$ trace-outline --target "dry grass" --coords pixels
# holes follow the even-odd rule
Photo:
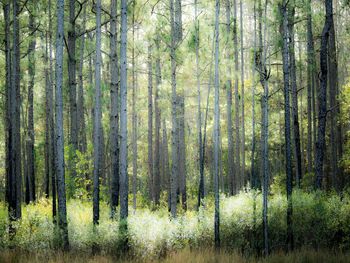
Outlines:
[[[338,253],[327,251],[323,251],[307,250],[305,249],[288,254],[282,253],[284,252],[275,253],[266,258],[244,257],[235,252],[223,251],[225,250],[219,252],[212,249],[202,250],[196,250],[184,249],[179,251],[169,253],[165,258],[159,259],[120,258],[110,255],[92,255],[88,253],[76,252],[54,252],[50,253],[49,251],[35,253],[12,250],[0,252],[0,263],[39,263],[43,262],[54,263],[94,263],[131,262],[178,263],[184,263],[188,262],[195,263],[280,263],[338,263],[350,263],[350,253]]]

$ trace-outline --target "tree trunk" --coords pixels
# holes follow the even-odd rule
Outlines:
[[[99,223],[99,197],[101,172],[101,153],[102,149],[100,149],[101,145],[101,82],[101,0],[97,0],[96,3],[96,48],[95,71],[95,96],[94,119],[94,133],[93,137],[94,151],[94,161],[93,194],[93,222],[95,225]]]
[[[255,169],[255,149],[256,145],[255,134],[255,89],[256,85],[255,80],[256,60],[256,53],[257,55],[256,48],[256,30],[257,32],[256,25],[256,1],[254,0],[254,32],[253,55],[252,76],[252,143],[251,148],[252,146],[251,153],[251,175],[250,182],[253,189],[257,189],[257,175]]]
[[[137,94],[137,78],[135,56],[135,11],[135,7],[136,1],[133,1],[133,5],[132,22],[133,27],[132,30],[133,41],[132,52],[132,150],[133,154],[132,165],[132,178],[133,182],[132,184],[133,190],[132,188],[133,194],[133,206],[134,212],[136,209],[136,205],[137,205],[136,201],[137,189],[137,178],[138,166],[137,159],[138,155],[137,140],[138,134],[137,127],[138,117],[136,108]]]
[[[154,203],[154,201],[153,176],[154,178],[153,171],[153,164],[154,166],[153,159],[153,80],[152,76],[153,72],[152,67],[152,56],[151,52],[152,52],[151,44],[149,42],[148,47],[148,187],[150,198]]]
[[[171,186],[171,196],[170,200],[171,206],[171,214],[174,219],[177,213],[176,211],[177,195],[177,184],[178,170],[178,166],[177,159],[178,161],[177,152],[177,104],[176,81],[176,55],[175,51],[176,47],[175,48],[176,42],[176,31],[174,19],[174,0],[169,0],[170,8],[170,15],[171,37],[170,55],[171,61],[171,76],[172,96],[172,112],[171,110],[172,118],[172,129],[171,133],[172,141],[172,168],[170,184]]]
[[[181,195],[181,202],[183,210],[187,211],[187,202],[186,181],[186,166],[185,135],[185,122],[184,117],[185,111],[184,100],[184,96],[183,94],[179,96],[179,101],[178,105],[179,109],[178,121],[179,119],[178,131],[179,141],[178,145],[179,149],[178,155],[179,159],[179,188]]]
[[[289,55],[290,63],[289,67],[290,73],[290,82],[292,97],[292,110],[293,130],[295,151],[294,156],[295,154],[296,168],[295,166],[296,178],[296,184],[299,188],[302,176],[301,150],[300,135],[299,121],[298,112],[298,95],[296,77],[296,71],[295,52],[294,29],[295,4],[293,0],[290,4],[290,9],[288,13],[289,18],[288,22],[289,38]]]
[[[69,90],[70,128],[70,134],[69,142],[70,146],[69,159],[69,173],[72,178],[73,185],[70,186],[69,192],[74,195],[75,187],[74,183],[76,175],[76,153],[78,141],[77,109],[76,88],[76,49],[76,43],[75,22],[76,18],[75,9],[75,4],[76,0],[69,0],[69,23],[67,44],[68,54],[68,74]]]
[[[334,22],[332,14],[330,21],[329,37],[328,48],[328,66],[329,72],[328,76],[329,82],[328,88],[329,92],[329,106],[330,110],[329,114],[330,140],[330,147],[331,153],[330,157],[331,165],[331,174],[332,186],[339,192],[339,172],[338,163],[341,158],[341,146],[342,142],[341,137],[341,123],[339,120],[339,114],[340,112],[337,97],[339,95],[338,80],[338,68],[337,59],[336,40]]]
[[[312,123],[313,125],[312,118],[312,95],[315,88],[315,58],[314,60],[315,55],[313,38],[312,21],[311,0],[308,0],[307,3],[307,153],[308,173],[312,173],[313,169],[312,170],[313,164],[313,160],[312,156],[313,146],[312,129],[313,131]]]
[[[219,79],[219,24],[220,4],[219,0],[216,0],[215,30],[215,72],[214,79],[215,89],[214,118],[214,181],[215,203],[214,228],[215,247],[220,249],[220,221],[219,200],[220,202],[219,193],[219,149],[220,145],[219,144],[220,122],[219,101],[219,90],[220,86]]]
[[[121,51],[120,60],[121,69],[120,74],[120,96],[121,100],[120,127],[121,127],[120,132],[120,219],[125,221],[128,216],[128,185],[127,162],[127,55],[126,57],[127,49],[127,0],[121,0],[121,42],[120,53]]]
[[[288,38],[289,40],[289,28],[287,8],[287,2],[288,1],[284,0],[280,8],[282,19],[282,24],[281,31],[283,42],[282,56],[283,62],[283,69],[284,91],[284,103],[285,125],[285,156],[286,168],[285,166],[286,178],[287,202],[288,202],[287,213],[287,244],[288,250],[293,248],[292,221],[292,185],[293,181],[292,177],[291,154],[291,146],[290,123],[290,100],[289,102],[290,94],[289,90],[290,80],[290,62],[289,60],[290,56]],[[293,85],[297,83],[291,84]]]
[[[160,122],[161,114],[159,106],[159,91],[161,84],[161,75],[160,54],[159,37],[157,34],[156,45],[157,50],[156,63],[156,68],[155,66],[156,74],[156,80],[155,103],[155,138],[154,161],[154,169],[153,173],[154,177],[153,183],[154,195],[154,201],[156,205],[159,205],[160,193],[160,181],[161,183],[160,174]]]
[[[227,74],[228,78],[226,83],[227,103],[226,109],[227,113],[227,128],[228,146],[227,167],[228,171],[227,174],[229,181],[230,185],[229,190],[230,194],[232,195],[236,193],[236,186],[237,182],[235,181],[234,174],[234,159],[233,154],[234,150],[233,141],[233,136],[232,113],[232,84],[231,75],[232,73],[230,59],[231,61],[231,35],[232,37],[231,30],[231,13],[230,0],[226,0],[225,3],[226,3],[225,7],[226,11],[226,28],[227,40],[226,45],[227,45],[226,49],[227,69]]]
[[[27,129],[28,137],[26,138],[27,162],[26,166],[28,170],[27,176],[26,180],[28,181],[27,185],[28,187],[26,190],[26,201],[27,203],[35,201],[35,166],[34,143],[34,109],[33,92],[35,77],[35,48],[36,44],[35,33],[34,33],[28,47],[28,71],[30,80],[28,86],[28,115],[27,119],[28,123]],[[34,32],[35,30],[33,10],[32,10],[29,16],[29,23],[28,28],[30,32]]]
[[[111,103],[110,124],[110,137],[111,179],[111,217],[114,218],[119,199],[119,96],[118,88],[119,72],[118,60],[117,45],[117,7],[116,0],[111,0],[111,12],[110,35],[110,76],[111,80],[110,89],[110,99]]]
[[[242,119],[242,140],[241,147],[242,161],[241,174],[242,182],[242,186],[244,185],[246,181],[245,170],[245,123],[244,118],[245,120],[244,100],[244,62],[243,35],[243,11],[242,0],[240,2],[240,34],[241,42],[240,40],[241,58],[241,97],[242,105],[241,109]]]
[[[12,47],[11,62],[12,66],[11,71],[11,84],[8,95],[9,95],[9,136],[9,203],[8,210],[10,221],[20,219],[21,217],[21,186],[22,182],[21,169],[21,157],[20,116],[20,106],[21,102],[20,97],[20,68],[19,23],[18,15],[19,9],[18,2],[17,0],[13,0],[12,11],[13,12],[12,31]]]
[[[67,220],[66,201],[65,178],[64,159],[64,146],[63,123],[63,98],[62,94],[63,80],[63,49],[64,27],[64,0],[57,0],[57,26],[56,49],[56,119],[56,169],[57,180],[58,200],[58,213],[59,225],[60,229],[61,245],[64,249],[68,249],[69,245],[68,234]]]
[[[236,163],[235,167],[236,175],[236,194],[240,189],[242,185],[242,175],[240,174],[241,170],[240,149],[240,139],[239,116],[239,96],[238,89],[239,79],[238,74],[239,70],[238,55],[239,57],[238,48],[238,38],[237,33],[238,35],[237,24],[237,5],[236,0],[233,0],[233,10],[234,14],[233,19],[233,33],[234,55],[235,67],[234,72],[235,80],[234,84],[235,106],[235,157]]]
[[[83,71],[84,61],[85,39],[85,35],[84,33],[81,37],[80,52],[80,59],[78,73],[78,77],[79,83],[78,87],[77,110],[78,116],[77,114],[78,143],[78,150],[83,153],[86,153],[87,147],[86,129],[85,120],[85,107],[84,92]],[[86,3],[83,8],[83,13],[82,30],[84,31],[86,27]]]
[[[163,121],[163,144],[162,142],[163,148],[163,153],[164,151],[163,160],[164,173],[166,188],[168,192],[168,210],[171,211],[171,193],[170,174],[169,160],[168,147],[168,142],[166,126],[164,118]]]
[[[6,2],[6,4],[3,4],[4,22],[4,29],[5,37],[4,35],[5,57],[5,69],[6,73],[5,90],[5,162],[6,180],[6,184],[5,201],[9,203],[11,202],[10,189],[12,180],[10,182],[11,176],[10,170],[11,154],[11,150],[10,146],[11,144],[10,140],[11,124],[10,94],[11,90],[11,84],[12,86],[11,79],[12,74],[11,71],[11,51],[10,36],[11,38],[10,31],[10,3]]]
[[[320,85],[318,95],[318,126],[316,148],[315,168],[316,182],[316,188],[320,189],[322,186],[323,176],[323,168],[325,145],[325,132],[326,126],[327,104],[327,76],[328,72],[327,54],[329,49],[328,44],[330,32],[332,26],[333,18],[333,11],[332,0],[326,0],[325,3],[326,14],[325,23],[323,28],[321,40],[320,55],[320,66],[321,70],[320,81]]]

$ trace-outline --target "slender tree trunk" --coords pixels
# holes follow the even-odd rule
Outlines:
[[[301,156],[300,133],[298,111],[298,100],[296,76],[295,48],[294,31],[295,2],[293,0],[288,4],[290,5],[288,25],[289,37],[289,56],[290,64],[289,68],[290,72],[290,87],[292,95],[292,114],[294,139],[296,163],[296,168],[295,166],[296,174],[296,185],[300,188],[300,182],[302,177]]]
[[[178,170],[178,166],[177,159],[178,161],[177,152],[177,104],[176,81],[176,56],[175,52],[176,38],[176,31],[174,19],[174,0],[169,0],[170,8],[170,15],[171,37],[170,55],[171,61],[171,71],[172,101],[172,129],[171,133],[172,141],[172,168],[170,184],[171,186],[171,193],[170,197],[171,209],[171,214],[174,219],[177,213],[176,211],[177,195],[177,184]]]
[[[156,80],[155,103],[155,138],[154,161],[154,173],[153,171],[154,178],[153,182],[154,196],[154,200],[156,205],[159,205],[160,191],[160,181],[161,183],[160,174],[160,122],[161,114],[159,106],[159,91],[161,84],[161,75],[160,56],[159,37],[157,34],[156,45],[157,50],[156,63],[156,68],[155,66],[156,74]]]
[[[54,81],[53,62],[52,33],[53,35],[51,17],[52,17],[51,12],[51,0],[49,0],[49,42],[49,75],[50,75],[49,79],[50,83],[49,82],[48,97],[48,108],[50,109],[47,113],[49,116],[49,131],[50,135],[49,142],[49,165],[51,174],[50,179],[51,177],[52,201],[52,210],[53,222],[56,223],[57,207],[57,182],[56,178],[57,174],[56,167],[57,169],[56,160],[56,149],[57,145],[55,140],[56,136],[55,131],[55,123],[54,100]]]
[[[255,62],[260,75],[260,82],[262,86],[264,91],[261,100],[261,112],[262,116],[261,139],[262,167],[263,189],[263,226],[264,248],[264,254],[265,256],[269,254],[268,215],[268,203],[269,181],[268,139],[268,123],[269,125],[268,114],[269,110],[268,105],[269,93],[268,80],[269,76],[268,71],[266,67],[267,50],[266,43],[265,44],[267,26],[266,24],[267,0],[265,1],[264,28],[264,44],[262,38],[262,11],[261,0],[259,0],[258,4],[259,30],[259,52],[255,58]]]
[[[12,11],[13,15],[12,26],[12,35],[11,74],[11,84],[9,90],[9,133],[9,198],[8,212],[10,221],[16,220],[21,218],[21,192],[22,188],[21,186],[22,182],[21,169],[21,148],[20,125],[20,106],[21,102],[20,95],[20,56],[19,23],[18,13],[19,11],[18,1],[12,0]],[[10,229],[11,232],[14,229]]]
[[[204,168],[204,157],[202,153],[203,153],[202,134],[202,124],[201,97],[200,80],[199,63],[199,28],[198,9],[198,5],[197,0],[195,0],[195,30],[196,60],[196,77],[198,105],[197,104],[198,110],[197,122],[198,136],[198,148],[199,164],[198,169],[199,167],[199,182],[198,201],[197,206],[199,210],[199,208],[202,202],[201,201],[204,197],[204,169],[202,169],[202,167]]]
[[[239,56],[238,49],[238,45],[237,14],[237,5],[236,0],[233,0],[233,14],[234,12],[233,21],[233,33],[234,55],[235,67],[234,72],[235,80],[234,84],[235,106],[235,157],[236,163],[235,167],[236,175],[236,192],[240,192],[239,191],[242,185],[242,174],[240,174],[241,170],[240,147],[241,147],[240,134],[239,119],[240,111],[238,87],[239,83],[239,78],[238,74],[239,70],[239,61],[238,63]]]
[[[6,186],[5,201],[10,204],[11,200],[10,192],[11,182],[10,164],[11,160],[11,150],[10,146],[11,144],[10,140],[11,124],[11,115],[10,100],[11,84],[12,86],[11,79],[12,74],[11,71],[11,51],[10,36],[11,38],[10,31],[10,3],[6,1],[6,4],[3,4],[4,22],[4,29],[5,37],[4,35],[5,57],[5,69],[6,73],[5,90],[5,160],[6,182]]]
[[[148,187],[150,198],[154,203],[154,195],[153,182],[154,178],[153,171],[153,164],[154,166],[153,159],[153,80],[152,76],[153,72],[152,67],[152,50],[151,45],[149,42],[148,51]]]
[[[242,163],[241,171],[242,183],[244,185],[246,181],[245,170],[245,123],[244,118],[245,120],[244,100],[244,56],[243,41],[244,43],[243,36],[243,9],[242,0],[240,2],[240,34],[241,42],[240,40],[241,58],[241,97],[242,105],[241,109],[242,119],[242,141],[241,145]]]
[[[63,83],[63,49],[64,27],[64,0],[57,0],[57,26],[56,49],[56,119],[56,126],[57,130],[56,135],[56,171],[57,179],[58,201],[58,215],[60,231],[61,242],[61,246],[65,249],[69,249],[68,230],[67,221],[66,198],[65,181],[64,158],[64,146],[63,123],[63,100],[62,91]]]
[[[120,220],[126,220],[128,216],[128,184],[127,161],[127,55],[126,57],[127,49],[127,0],[121,0],[121,42],[120,53],[121,51],[120,60],[121,69],[120,74],[120,95],[121,99],[120,130]]]
[[[77,106],[77,110],[78,116],[77,114],[78,121],[77,119],[78,131],[78,148],[80,152],[85,153],[87,149],[86,127],[85,122],[85,109],[84,90],[83,71],[84,61],[85,39],[85,35],[84,33],[81,37],[80,52],[80,59],[78,73],[78,91]],[[83,13],[82,30],[84,31],[86,27],[86,3],[83,8]]]
[[[254,0],[254,42],[253,40],[254,49],[252,71],[252,139],[251,160],[251,180],[250,178],[252,188],[254,189],[257,188],[257,175],[255,169],[255,149],[256,145],[255,132],[255,89],[256,85],[255,78],[255,70],[257,66],[256,63],[256,53],[257,55],[256,48],[256,30],[257,32],[256,25],[256,0]]]
[[[27,128],[28,136],[26,139],[27,160],[27,164],[26,166],[28,170],[27,176],[28,186],[26,190],[27,203],[35,201],[35,166],[34,143],[35,138],[34,135],[34,108],[33,91],[35,79],[35,50],[36,44],[35,33],[34,33],[28,47],[28,70],[30,81],[29,79],[28,92],[28,115],[27,119],[28,121],[28,130]],[[28,28],[30,32],[35,32],[34,18],[34,10],[31,10],[29,17],[29,23]]]
[[[313,161],[312,155],[313,147],[312,129],[313,130],[312,123],[313,125],[312,118],[312,106],[313,108],[312,102],[313,92],[315,84],[315,67],[314,58],[315,56],[313,39],[312,22],[311,0],[308,0],[307,3],[307,155],[308,173],[312,173]]]
[[[101,161],[100,159],[101,155],[100,151],[103,149],[100,149],[101,143],[101,101],[101,63],[101,0],[97,0],[96,3],[96,48],[95,71],[95,97],[94,120],[94,133],[93,137],[94,151],[94,158],[93,197],[93,221],[94,225],[99,224],[99,201],[100,183],[99,181],[101,177]]]
[[[326,126],[327,104],[327,76],[328,72],[327,53],[329,50],[328,42],[333,20],[333,9],[332,0],[326,0],[325,3],[326,14],[325,23],[323,28],[321,40],[320,57],[320,66],[321,70],[320,81],[320,85],[318,95],[318,126],[316,146],[315,170],[316,176],[316,188],[320,189],[322,187],[322,183],[324,174],[323,169],[324,156],[325,146],[325,132]]]
[[[118,84],[119,76],[118,57],[117,48],[117,5],[116,0],[111,0],[111,12],[110,35],[110,76],[111,80],[110,89],[111,110],[110,117],[110,139],[111,173],[111,217],[114,218],[119,199],[119,104],[119,94],[118,90],[119,90]]]
[[[179,188],[181,195],[181,202],[183,210],[187,211],[187,202],[186,181],[186,166],[185,135],[185,122],[184,118],[185,112],[184,100],[184,96],[183,93],[180,97],[179,95],[179,101],[178,105],[179,109],[179,118],[178,116],[179,123],[178,127],[179,127],[178,131],[179,141],[178,148],[179,146],[179,151],[178,155],[179,159]]]
[[[293,181],[292,177],[291,152],[291,145],[290,122],[290,100],[289,102],[290,94],[289,88],[290,86],[290,53],[289,44],[288,40],[290,39],[289,30],[290,29],[289,25],[287,7],[288,4],[286,0],[284,0],[280,7],[282,18],[282,25],[281,29],[282,31],[283,47],[282,51],[283,67],[284,91],[284,103],[285,125],[285,156],[286,168],[285,166],[286,178],[287,202],[288,202],[287,213],[287,246],[288,250],[293,249],[292,216],[292,185]],[[292,85],[295,85],[294,80],[292,80]]]
[[[168,210],[171,211],[171,190],[170,177],[171,175],[169,163],[168,144],[168,142],[166,126],[165,120],[163,118],[163,144],[163,153],[164,151],[163,161],[164,173],[166,188],[168,192]]]
[[[229,190],[230,194],[232,195],[236,193],[236,185],[237,183],[234,177],[234,159],[233,154],[234,150],[233,141],[233,136],[232,113],[232,83],[231,76],[232,72],[230,60],[231,60],[231,36],[232,38],[231,29],[231,11],[230,0],[225,0],[226,18],[226,29],[227,39],[226,46],[227,74],[228,78],[226,83],[227,103],[226,109],[227,113],[227,126],[228,148],[227,165],[228,173],[228,177],[230,185]]]
[[[70,132],[69,145],[70,143],[69,173],[73,179],[70,181],[74,182],[76,176],[76,153],[78,142],[77,106],[76,91],[76,42],[75,22],[76,18],[75,9],[75,4],[76,0],[69,0],[69,22],[67,46],[68,50],[68,80],[69,84],[70,122]],[[74,183],[70,187],[69,192],[74,195],[75,187]]]
[[[340,112],[337,97],[339,95],[338,82],[338,70],[337,57],[336,40],[334,22],[332,14],[330,21],[329,37],[328,48],[328,55],[329,83],[328,87],[329,93],[329,105],[330,109],[329,116],[330,125],[329,123],[330,131],[330,147],[331,153],[330,157],[331,165],[331,174],[332,186],[339,192],[339,172],[338,163],[341,157],[341,151],[337,150],[341,147],[342,142],[341,137],[341,129],[340,122],[338,118]]]
[[[219,144],[220,122],[219,101],[219,90],[220,86],[219,79],[219,24],[220,4],[219,0],[216,0],[215,30],[215,73],[214,77],[215,89],[214,118],[214,181],[215,203],[214,228],[215,246],[217,249],[220,248],[220,221],[219,200],[220,202],[219,193],[219,149],[220,145]]]
[[[133,208],[135,212],[137,206],[136,200],[137,190],[137,179],[138,165],[137,160],[138,156],[137,139],[138,135],[137,128],[138,117],[136,108],[137,94],[137,81],[135,49],[135,10],[136,0],[134,0],[133,3],[132,23],[133,28],[132,29],[133,44],[132,49],[132,150],[133,154],[132,165],[132,180],[133,180],[132,184],[133,190],[132,188],[133,194]]]

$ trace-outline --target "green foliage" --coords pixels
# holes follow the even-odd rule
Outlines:
[[[149,209],[139,209],[130,212],[127,224],[127,232],[121,234],[119,221],[109,219],[109,208],[105,203],[101,203],[101,217],[100,224],[94,228],[92,224],[92,214],[91,203],[75,199],[71,199],[68,203],[68,217],[69,237],[72,250],[90,251],[93,246],[97,246],[106,253],[120,253],[123,242],[127,238],[131,254],[141,258],[156,258],[172,251],[188,247],[195,248],[211,247],[213,243],[214,202],[212,197],[207,197],[204,202],[206,206],[198,211],[189,211],[181,213],[176,219],[171,219],[164,203],[156,212]],[[304,247],[346,249],[350,249],[350,194],[346,192],[342,198],[335,194],[327,194],[320,192],[307,192],[295,189],[293,197],[293,227],[295,247]],[[221,238],[223,247],[230,249],[236,249],[248,254],[259,252],[263,245],[262,238],[262,197],[260,192],[251,190],[232,197],[221,196]],[[20,249],[31,250],[56,248],[57,238],[51,216],[51,203],[45,199],[40,199],[37,204],[31,204],[23,207],[23,219],[14,223],[16,234],[12,240],[9,239],[6,207],[2,203],[0,207],[0,247],[4,249],[14,246]],[[285,196],[276,192],[269,197],[269,227],[270,245],[273,250],[279,250],[284,248],[286,237],[286,211],[287,205]],[[119,218],[118,210],[115,218]]]

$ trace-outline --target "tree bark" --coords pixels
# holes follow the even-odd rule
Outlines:
[[[238,92],[239,78],[238,74],[239,70],[239,65],[238,58],[239,60],[238,45],[238,38],[237,33],[238,35],[237,24],[237,5],[236,0],[233,0],[233,14],[234,12],[233,21],[233,35],[234,55],[235,67],[234,72],[235,80],[234,84],[235,106],[235,157],[236,163],[235,167],[236,175],[236,193],[239,192],[242,185],[242,175],[240,174],[241,170],[241,164],[240,153],[241,149],[240,132],[240,126],[239,128],[240,123],[239,119],[240,113],[239,93]]]
[[[154,173],[153,171],[154,178],[153,182],[154,196],[154,201],[156,205],[159,205],[160,193],[160,184],[161,182],[160,175],[160,122],[161,114],[159,106],[159,91],[161,84],[161,75],[160,54],[159,37],[157,34],[156,45],[157,50],[156,63],[156,68],[155,66],[156,74],[156,80],[155,103],[155,137],[154,160]]]
[[[120,220],[126,220],[128,216],[128,185],[127,162],[127,58],[126,54],[127,50],[127,0],[121,0],[121,42],[120,53],[121,51],[120,60],[121,69],[120,76],[120,94],[121,98],[120,131]]]
[[[289,25],[287,9],[288,2],[284,0],[280,8],[281,13],[282,17],[282,24],[281,31],[283,42],[282,56],[283,62],[283,69],[284,91],[284,103],[285,125],[285,163],[287,199],[288,204],[287,209],[287,246],[288,250],[293,249],[292,219],[292,185],[293,181],[292,177],[291,154],[291,146],[290,123],[290,100],[289,102],[290,94],[290,61],[289,42],[288,42],[290,35],[289,29],[290,29]],[[296,83],[292,83],[292,85],[296,85]]]
[[[176,56],[175,52],[176,46],[175,48],[176,42],[176,31],[174,19],[174,0],[169,0],[170,10],[170,15],[171,37],[170,53],[171,63],[171,76],[172,96],[172,109],[171,113],[172,117],[172,129],[171,133],[172,149],[172,168],[170,184],[171,186],[171,196],[170,200],[171,206],[171,214],[174,219],[177,213],[176,209],[177,199],[177,186],[178,170],[178,166],[177,159],[178,161],[177,150],[177,103],[176,80]]]
[[[219,142],[220,124],[219,101],[219,90],[220,86],[219,79],[219,24],[220,4],[219,0],[216,0],[215,31],[215,70],[214,79],[215,89],[214,118],[214,181],[215,203],[214,228],[215,247],[220,249],[220,213],[219,208],[220,208],[219,204],[220,200],[219,195],[219,162],[220,164],[219,155],[219,146],[220,148]]]
[[[295,48],[294,31],[295,2],[293,0],[288,4],[290,5],[288,25],[289,37],[289,53],[290,67],[289,65],[290,73],[290,87],[292,95],[292,109],[293,131],[294,143],[295,151],[294,155],[296,156],[295,160],[296,168],[295,166],[296,178],[296,183],[297,187],[300,187],[300,183],[302,178],[302,172],[301,151],[300,132],[298,111],[298,96],[296,76]]]
[[[231,29],[231,11],[230,0],[226,0],[225,3],[226,3],[225,7],[226,11],[226,28],[227,40],[226,45],[227,45],[226,49],[227,69],[227,74],[228,78],[226,84],[227,104],[226,108],[227,114],[227,126],[228,148],[227,166],[228,172],[227,176],[229,180],[230,185],[229,190],[230,194],[232,195],[236,193],[236,185],[237,183],[234,177],[234,158],[233,154],[234,150],[233,141],[233,136],[232,113],[232,83],[231,76],[232,72],[230,60],[231,60],[231,36],[232,38]]]
[[[132,188],[133,194],[133,207],[134,211],[136,210],[137,200],[136,201],[137,189],[137,182],[138,162],[137,164],[138,153],[137,142],[138,132],[137,128],[138,118],[136,107],[137,95],[137,81],[135,49],[135,8],[136,0],[134,0],[133,3],[132,23],[133,26],[132,31],[133,40],[132,53],[132,150],[133,154],[132,165],[132,178],[133,182],[132,184],[133,190]]]
[[[21,141],[20,132],[21,128],[20,123],[20,106],[21,102],[20,87],[20,59],[19,20],[18,16],[19,8],[17,0],[12,0],[12,14],[13,18],[12,23],[12,47],[11,62],[12,66],[11,71],[11,83],[8,95],[9,95],[9,148],[9,201],[8,211],[10,221],[16,220],[21,218],[21,192],[22,188],[21,186],[22,182],[21,169]]]
[[[242,0],[240,2],[240,36],[241,62],[241,99],[242,103],[241,109],[242,119],[241,123],[242,127],[242,140],[241,145],[242,163],[241,172],[242,182],[242,186],[244,185],[246,181],[245,170],[245,123],[244,118],[245,120],[244,99],[244,88],[245,90],[244,83],[244,55],[243,42],[244,44],[243,35],[243,11]]]
[[[148,138],[148,188],[149,192],[150,200],[155,201],[154,197],[153,180],[154,182],[153,165],[154,167],[153,158],[153,80],[152,76],[153,72],[152,67],[152,50],[150,42],[148,45]]]
[[[94,225],[99,224],[99,202],[101,170],[101,153],[102,149],[100,149],[101,145],[101,88],[101,0],[97,0],[96,3],[96,48],[95,71],[95,97],[94,120],[94,133],[93,137],[94,151],[94,156],[93,189],[93,221]]]
[[[320,57],[320,66],[321,70],[320,81],[320,85],[318,95],[318,120],[316,148],[315,167],[316,182],[315,183],[317,189],[321,189],[324,175],[323,166],[324,162],[325,140],[326,119],[327,111],[327,76],[328,72],[327,53],[329,50],[328,42],[333,19],[333,9],[332,0],[326,0],[325,2],[326,16],[321,38]]]
[[[33,91],[35,79],[35,50],[36,44],[35,33],[34,33],[28,47],[28,72],[30,80],[28,86],[28,113],[27,122],[28,120],[27,129],[26,147],[27,155],[27,162],[26,166],[28,170],[27,172],[26,185],[28,186],[26,189],[26,203],[35,201],[35,166],[34,143],[35,138],[34,135],[34,110]],[[33,13],[36,11],[32,10],[29,16],[29,21],[28,28],[30,32],[35,32],[34,18]]]
[[[111,11],[110,34],[110,79],[111,77],[110,92],[111,109],[110,118],[110,139],[111,173],[111,217],[114,218],[119,199],[119,98],[119,89],[118,85],[119,75],[118,56],[117,49],[117,5],[116,0],[111,0]]]
[[[64,0],[57,0],[57,25],[56,48],[56,117],[56,130],[57,128],[56,137],[56,171],[57,179],[58,201],[58,221],[60,229],[61,246],[65,249],[69,249],[68,230],[67,221],[66,198],[65,180],[64,149],[63,120],[63,98],[62,94],[63,80],[63,49],[64,27]]]
[[[315,58],[314,60],[315,55],[313,37],[312,25],[311,0],[308,0],[307,3],[307,155],[308,173],[313,173],[313,157],[312,159],[313,143],[312,132],[313,128],[312,115],[313,115],[312,108],[313,107],[312,103],[313,91],[315,88]]]
[[[68,71],[69,93],[69,100],[70,106],[69,110],[70,116],[70,133],[69,142],[70,146],[69,151],[69,163],[68,161],[69,169],[69,173],[72,178],[72,184],[69,188],[70,194],[74,195],[75,188],[76,166],[76,153],[78,142],[78,136],[77,109],[76,86],[76,41],[75,22],[76,18],[75,9],[75,4],[76,0],[69,0],[69,23],[67,44],[68,52]]]

